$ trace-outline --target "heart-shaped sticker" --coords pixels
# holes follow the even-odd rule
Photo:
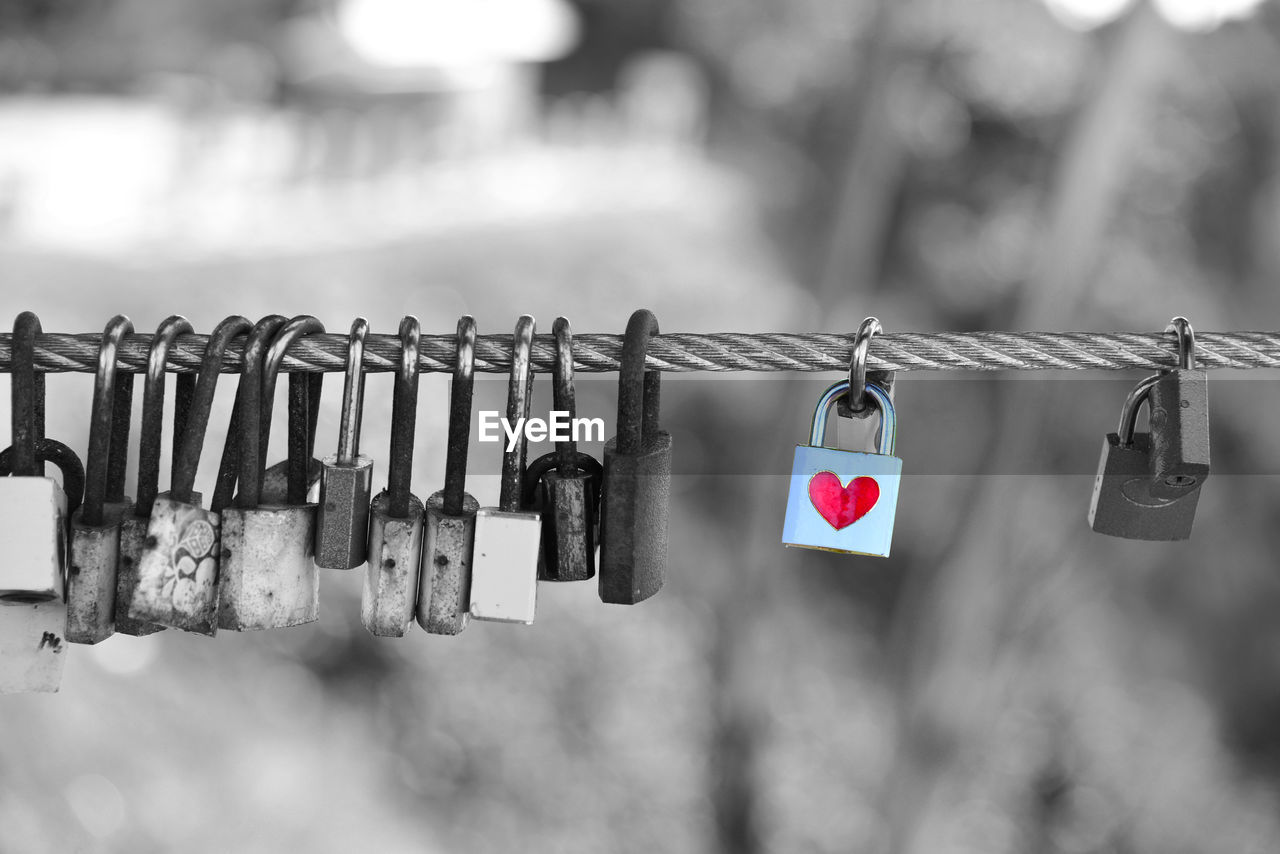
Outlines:
[[[877,503],[880,493],[880,486],[874,478],[866,476],[855,477],[846,487],[842,485],[839,477],[832,471],[821,471],[812,477],[809,483],[809,494],[812,504],[821,516],[838,531],[847,527],[868,513]]]

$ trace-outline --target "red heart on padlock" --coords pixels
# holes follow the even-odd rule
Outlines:
[[[847,527],[868,513],[877,503],[880,493],[880,487],[874,478],[866,476],[856,477],[846,486],[842,485],[839,477],[832,471],[822,471],[813,476],[809,483],[809,496],[814,507],[825,520],[837,530]]]

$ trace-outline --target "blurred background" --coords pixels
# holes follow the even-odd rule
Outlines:
[[[653,308],[667,331],[852,331],[872,313],[890,330],[1155,330],[1180,313],[1202,330],[1276,328],[1280,263],[1280,8],[1260,0],[791,0],[474,0],[468,4],[415,0],[0,0],[0,318],[35,309],[48,331],[91,332],[122,311],[145,333],[176,311],[205,333],[227,314],[313,313],[339,332],[359,313],[386,334],[409,312],[437,335],[471,312],[483,333],[509,333],[518,313],[570,317],[577,332],[621,332],[634,307]],[[892,559],[878,560],[782,549],[779,540],[791,456],[828,375],[666,375],[663,414],[676,446],[668,587],[634,609],[600,605],[593,584],[541,585],[535,626],[472,625],[462,636],[375,640],[358,623],[361,573],[324,573],[321,622],[287,631],[202,638],[173,631],[70,649],[61,694],[0,700],[0,848],[14,852],[73,851],[812,852],[1123,854],[1280,851],[1280,534],[1273,523],[1280,442],[1270,371],[1213,374],[1214,477],[1204,487],[1193,541],[1134,543],[1092,535],[1085,520],[1097,450],[1135,376],[898,374],[903,482]],[[424,498],[442,484],[447,380],[434,374],[423,379],[413,489]],[[85,449],[91,377],[51,377],[49,434]],[[384,479],[391,377],[371,376],[363,441]],[[613,418],[615,376],[579,376],[579,414]],[[497,449],[474,443],[469,490],[484,504],[496,500]],[[199,485],[208,495],[235,383],[223,381]],[[330,376],[318,447],[335,445],[339,378]],[[502,409],[505,378],[479,380],[475,408]]]

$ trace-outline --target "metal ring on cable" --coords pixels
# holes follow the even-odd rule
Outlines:
[[[850,411],[855,414],[865,411],[867,405],[866,396],[867,357],[871,340],[873,336],[883,331],[878,318],[868,316],[859,326],[851,356],[849,371],[849,389],[847,399]]]
[[[1195,337],[1193,329],[1186,317],[1176,315],[1166,327],[1165,332],[1175,332],[1178,338],[1179,360],[1179,369],[1186,370],[1193,370],[1195,361]]]

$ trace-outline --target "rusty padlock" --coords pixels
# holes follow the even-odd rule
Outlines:
[[[579,452],[573,432],[576,418],[576,398],[573,382],[572,332],[567,318],[558,317],[553,327],[557,357],[553,373],[553,415],[549,422],[553,435],[561,422],[559,416],[565,417],[566,440],[556,442],[555,450],[530,463],[524,477],[524,506],[540,511],[542,528],[539,579],[550,581],[576,581],[589,579],[595,576],[599,496],[603,471],[601,464],[589,455]]]
[[[363,364],[364,347],[369,325],[365,318],[357,318],[351,327],[337,453],[323,460],[316,531],[316,563],[321,568],[352,569],[366,562],[373,473],[373,459],[360,453],[359,447],[365,383]]]
[[[29,597],[12,594],[0,598],[0,694],[43,692],[57,692],[66,656],[65,634],[67,609],[60,596],[51,598],[41,594]],[[46,518],[32,520],[36,527],[14,534],[5,567],[33,558],[43,563],[51,559],[49,554],[19,547],[22,537],[38,536],[54,521],[52,557],[61,569],[66,553],[66,511],[74,512],[81,502],[85,474],[78,458],[66,445],[37,435],[43,432],[42,413],[16,433],[15,446],[0,453],[0,484],[8,480],[19,460],[31,470],[38,471],[46,461],[54,463],[63,473],[63,483],[57,494],[59,501]],[[15,337],[14,355],[15,379],[24,360],[20,353],[19,337]],[[30,382],[21,382],[23,389],[16,395],[29,400],[35,391]],[[33,410],[28,406],[24,412],[29,416]]]
[[[222,512],[223,563],[219,582],[219,628],[240,631],[279,628],[312,622],[318,618],[318,575],[313,559],[316,504],[307,502],[307,482],[322,373],[289,375],[289,486],[286,504],[262,504],[262,485],[277,375],[288,348],[302,335],[324,332],[324,326],[313,316],[299,316],[286,323],[275,337],[265,358],[256,363],[252,344],[246,348],[245,393],[241,435],[239,492],[233,505]]]
[[[139,570],[154,502],[159,492],[159,473],[163,432],[163,417],[167,353],[178,334],[192,334],[195,330],[184,317],[175,314],[162,322],[152,339],[144,388],[141,426],[140,430],[137,499],[130,512],[124,514],[121,522],[114,619],[116,632],[136,636],[144,636],[163,630],[163,625],[133,618],[129,611],[139,580]],[[173,460],[176,466],[181,435],[188,413],[195,375],[179,374],[175,383],[175,412]]]
[[[101,341],[90,422],[89,449],[86,464],[85,501],[72,517],[71,552],[67,583],[67,640],[74,643],[96,644],[113,634],[120,527],[122,518],[131,506],[123,494],[133,374],[117,377],[116,357],[120,343],[134,329],[128,318],[119,314],[108,323]]]
[[[175,428],[175,448],[170,492],[158,495],[154,469],[139,478],[139,502],[152,495],[136,585],[127,600],[129,618],[142,624],[168,626],[211,636],[217,632],[218,570],[221,549],[219,504],[204,510],[200,505],[200,495],[194,489],[203,444],[226,349],[232,338],[250,331],[250,321],[237,315],[223,320],[209,337],[187,414]],[[144,438],[148,430],[148,411],[157,417],[163,401],[163,386],[153,393],[151,377],[155,367],[153,358],[144,395]],[[126,538],[122,531],[122,553]]]
[[[631,316],[625,335],[619,375],[617,434],[604,447],[600,542],[599,589],[602,602],[618,604],[635,604],[656,594],[664,582],[667,553],[672,437],[659,428],[660,374],[655,370],[644,370],[649,338],[660,331],[654,314],[641,308]]]
[[[474,619],[531,624],[534,620],[536,609],[537,571],[541,532],[541,515],[536,511],[520,510],[523,472],[527,445],[524,430],[519,429],[515,439],[503,451],[499,506],[481,508],[476,515],[469,611]],[[523,426],[530,410],[531,372],[530,354],[535,327],[535,320],[527,314],[518,319],[514,334],[506,416],[509,424]]]
[[[469,621],[468,609],[476,514],[479,508],[477,500],[465,491],[465,486],[474,382],[474,353],[476,326],[472,316],[464,316],[458,321],[456,359],[451,394],[444,490],[431,494],[426,505],[426,530],[419,577],[416,612],[418,624],[431,634],[456,635],[465,629]]]
[[[372,635],[384,637],[399,637],[405,634],[414,616],[421,556],[424,508],[420,499],[411,492],[418,392],[420,324],[414,316],[405,316],[398,331],[402,344],[401,365],[395,380],[387,487],[372,502],[368,557],[361,603],[361,622]]]

